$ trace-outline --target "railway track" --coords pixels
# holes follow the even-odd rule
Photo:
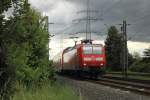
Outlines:
[[[147,75],[145,80],[145,77],[141,77],[139,78],[135,76],[131,77],[132,76],[128,76],[126,79],[126,77],[122,75],[123,76],[111,74],[106,74],[101,77],[105,78],[119,80],[121,80],[133,82],[146,84],[150,84],[150,77],[148,76]],[[147,77],[148,77],[148,78],[147,79]]]
[[[103,85],[112,87],[117,88],[124,90],[133,92],[141,94],[150,96],[150,86],[149,81],[146,81],[146,79],[143,83],[143,80],[136,80],[128,79],[130,80],[122,78],[117,79],[119,78],[109,77],[100,77],[96,80],[91,79],[86,77],[81,78],[80,76],[80,78],[72,76],[64,76],[75,80],[85,81],[89,82]]]
[[[122,80],[118,80],[106,78],[99,78],[99,80],[94,81],[96,80],[86,80],[92,82],[93,83],[105,85],[113,87],[118,88],[125,90],[134,92],[146,95],[150,95],[150,85],[148,84],[139,83],[133,82]]]

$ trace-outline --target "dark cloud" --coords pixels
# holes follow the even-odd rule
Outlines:
[[[150,0],[90,0],[90,9],[99,11],[99,13],[92,13],[91,15],[92,17],[101,18],[99,19],[103,18],[103,21],[91,22],[91,30],[95,32],[100,32],[107,33],[107,29],[105,24],[107,24],[107,26],[114,25],[118,26],[118,30],[120,26],[116,25],[122,23],[122,20],[126,19],[128,23],[132,24],[129,26],[128,27],[128,37],[132,37],[132,40],[135,41],[150,42],[150,11],[149,13],[150,5]],[[61,33],[61,30],[63,30],[62,32],[67,34],[72,33],[81,32],[85,31],[86,27],[84,26],[86,25],[84,21],[81,22],[76,25],[72,25],[72,20],[79,18],[84,18],[86,14],[76,14],[76,12],[81,10],[85,10],[87,6],[86,4],[86,0],[51,0],[49,1],[53,1],[50,6],[49,4],[51,3],[46,0],[45,1],[44,7],[42,4],[38,4],[39,9],[43,9],[41,10],[44,11],[49,12],[49,15],[52,16],[53,16],[53,22],[54,21],[58,23],[65,23],[61,25],[54,25],[54,29],[53,33]],[[60,16],[59,14],[53,15],[55,16],[51,15],[51,11],[55,9],[56,9],[57,5],[60,2],[64,3],[65,7],[60,13]],[[61,13],[62,12],[66,10],[70,11],[66,14]],[[64,32],[65,27],[67,27],[69,26],[73,26],[68,29],[68,27]],[[93,32],[94,36],[92,37],[97,38],[96,33],[94,34]],[[73,5],[73,8],[69,7],[69,5]],[[52,20],[51,17],[50,18],[50,20]],[[33,1],[35,0],[31,0]]]

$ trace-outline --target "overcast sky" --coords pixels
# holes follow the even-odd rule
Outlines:
[[[146,45],[145,49],[150,41],[150,0],[90,0],[90,7],[91,8],[89,9],[99,11],[95,13],[95,12],[91,13],[90,17],[95,17],[99,19],[104,19],[102,20],[96,21],[92,21],[91,24],[91,29],[93,32],[97,32],[101,33],[97,35],[97,33],[93,33],[92,36],[93,39],[97,39],[104,40],[106,36],[107,31],[107,27],[111,25],[116,25],[119,30],[119,25],[125,19],[130,24],[131,24],[128,28],[128,38],[132,37],[130,44],[139,43],[141,43],[138,45],[143,45],[139,48],[141,52],[144,44]],[[86,0],[35,0],[29,0],[33,8],[37,9],[44,14],[49,16],[49,22],[52,22],[56,24],[54,24],[49,26],[49,32],[53,34],[57,34],[52,40],[56,42],[56,38],[62,37],[62,33],[64,33],[64,37],[68,39],[70,33],[72,34],[78,32],[82,32],[86,30],[85,25],[86,25],[84,21],[82,21],[79,23],[74,24],[73,20],[85,17],[85,13],[77,13],[78,11],[85,10],[87,9]],[[85,38],[85,34],[79,34],[76,36],[79,36],[83,38]],[[135,48],[130,48],[133,49]]]

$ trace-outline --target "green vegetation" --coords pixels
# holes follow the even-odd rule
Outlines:
[[[107,64],[106,62],[107,70],[109,70],[118,71],[122,69],[121,67],[121,63],[120,61],[121,57],[122,43],[121,36],[118,31],[116,27],[115,26],[111,26],[108,31],[108,34],[107,38],[105,42],[106,58]]]
[[[72,89],[68,87],[63,84],[58,83],[56,84],[51,85],[51,83],[50,82],[46,82],[42,84],[41,87],[36,87],[34,84],[32,88],[30,88],[23,86],[19,84],[17,84],[17,91],[13,98],[11,99],[14,100],[79,100],[79,99],[72,90]]]
[[[5,55],[7,55],[5,43],[6,37],[7,37],[6,34],[7,27],[6,27],[8,24],[6,19],[5,18],[4,12],[8,10],[8,7],[9,9],[12,5],[12,2],[16,1],[14,0],[0,0],[0,100],[8,100],[10,95],[12,95],[13,91],[13,87],[14,79],[15,71],[14,66],[13,66],[6,61],[7,56]]]
[[[135,56],[133,57],[134,59],[134,63],[129,67],[131,71],[137,72],[150,73],[150,48],[146,49],[145,49],[144,53],[144,57],[140,57],[137,53],[133,55]]]
[[[121,56],[123,48],[122,43],[123,45],[123,43],[121,34],[119,34],[117,28],[115,26],[111,26],[108,30],[108,35],[105,42],[106,56],[106,62],[107,60],[106,67],[106,71],[109,72],[119,71],[123,71],[123,68],[121,62],[122,64],[121,58],[122,60],[122,54]],[[140,57],[140,55],[136,52],[133,54],[128,53],[128,65],[129,71],[133,72],[150,73],[150,48],[147,49],[144,49],[146,50],[142,53],[144,53],[144,57]]]
[[[13,100],[23,100],[21,99],[30,100],[34,100],[32,99],[41,100],[46,100],[50,98],[54,100],[69,100],[74,94],[70,91],[72,90],[65,87],[54,85],[50,85],[50,83],[46,83],[44,82],[50,79],[54,79],[53,77],[55,72],[52,66],[52,62],[49,61],[49,56],[48,52],[49,50],[48,46],[49,42],[49,34],[47,28],[47,17],[40,16],[42,15],[34,9],[30,7],[30,5],[27,0],[2,0],[0,3],[0,56],[0,100],[9,100],[13,95]],[[3,14],[5,10],[6,12],[8,8],[12,6],[12,4],[14,9],[13,14],[12,16],[6,19],[3,18],[5,17]],[[16,84],[16,80],[19,83],[21,84]],[[53,80],[49,80],[52,81],[53,83]]]
[[[77,100],[78,98],[72,90],[68,87],[62,84],[57,84],[59,83],[55,82],[54,77],[55,72],[52,66],[52,62],[50,61],[49,60],[49,50],[48,46],[49,42],[49,34],[47,28],[48,28],[47,23],[47,17],[41,16],[40,12],[38,12],[34,9],[30,7],[30,5],[27,0],[1,0],[0,3],[0,58],[0,100]],[[6,19],[4,19],[5,16],[3,15],[4,11],[7,11],[12,5],[14,9],[12,16]]]
[[[10,18],[11,19],[7,22],[11,23],[15,22],[15,26],[10,26],[8,27],[13,27],[15,30],[14,29],[12,33],[14,35],[9,35],[8,39],[6,44],[8,52],[7,53],[7,59],[10,64],[15,66],[16,70],[16,78],[21,81],[22,81],[28,85],[39,82],[43,80],[47,80],[51,71],[51,67],[49,65],[49,60],[48,47],[49,39],[48,41],[49,36],[47,31],[44,26],[45,26],[44,17],[41,16],[40,13],[35,10],[31,8],[27,1],[28,0],[23,0],[19,2],[16,3],[17,7],[16,7],[14,12],[14,16]]]

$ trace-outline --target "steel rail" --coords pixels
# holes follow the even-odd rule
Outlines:
[[[130,91],[137,93],[139,93],[145,95],[150,95],[150,85],[148,84],[143,84],[134,82],[130,82],[122,80],[116,80],[104,78],[99,78],[99,79],[95,81],[96,80],[86,80],[86,81],[98,84],[100,84],[113,87],[118,88],[125,90]]]

